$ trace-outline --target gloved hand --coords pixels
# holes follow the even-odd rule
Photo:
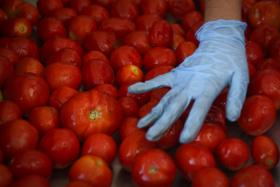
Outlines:
[[[129,93],[143,93],[156,88],[167,87],[172,88],[164,96],[161,100],[151,111],[151,112],[139,120],[138,127],[142,128],[152,124],[147,133],[146,138],[152,141],[158,140],[171,125],[180,116],[193,99],[194,102],[190,112],[180,136],[180,143],[190,142],[195,139],[214,100],[227,85],[229,89],[226,106],[226,115],[228,120],[235,121],[239,117],[242,106],[246,96],[247,86],[249,81],[247,64],[246,59],[244,35],[246,24],[240,21],[232,20],[215,20],[204,24],[197,32],[196,36],[200,43],[196,51],[190,56],[185,59],[180,65],[169,72],[142,83],[135,83],[128,88]]]

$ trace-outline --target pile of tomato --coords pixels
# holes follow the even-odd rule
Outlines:
[[[157,142],[151,142],[145,139],[145,129],[137,129],[137,121],[151,110],[170,88],[159,88],[144,94],[132,94],[127,91],[128,86],[136,82],[149,80],[174,68],[195,51],[199,44],[195,37],[195,32],[203,23],[204,1],[200,1],[199,10],[193,0],[39,0],[36,5],[20,0],[1,0],[0,5],[0,165],[0,187],[49,187],[52,176],[55,171],[67,169],[68,182],[64,187],[110,187],[115,173],[112,166],[113,161],[118,160],[135,185],[142,187],[166,187],[174,185],[176,177],[184,178],[185,185],[196,187],[273,187],[277,184],[271,173],[276,167],[279,159],[279,149],[277,143],[267,132],[276,125],[277,112],[280,106],[280,2],[276,0],[242,0],[242,18],[248,25],[246,32],[246,49],[250,78],[247,97],[238,122],[231,124],[226,120],[225,109],[228,88],[225,88],[213,104],[196,139],[191,143],[179,144],[178,139],[191,105]],[[241,136],[234,136],[230,131],[232,124],[236,127]]]

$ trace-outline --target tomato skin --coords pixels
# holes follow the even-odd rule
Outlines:
[[[193,42],[186,41],[182,41],[178,46],[175,51],[176,56],[178,60],[178,62],[182,63],[186,57],[187,57],[193,54],[197,47]]]
[[[197,11],[191,11],[187,13],[183,18],[183,22],[182,24],[185,31],[190,30],[188,29],[193,29],[191,30],[196,31],[203,23],[203,17],[201,13]]]
[[[117,98],[118,93],[116,92],[118,92],[116,87],[114,85],[110,84],[100,84],[96,86],[95,85],[94,89],[102,93],[104,93],[114,98]]]
[[[46,154],[36,150],[28,150],[24,152],[15,156],[12,160],[9,167],[14,177],[18,177],[16,178],[22,177],[28,175],[39,175],[43,177],[50,177],[52,172],[52,163],[51,161]]]
[[[9,78],[13,76],[14,72],[13,66],[8,60],[3,57],[0,57],[0,88],[2,88],[5,83]]]
[[[115,157],[117,152],[117,145],[114,139],[110,136],[103,133],[95,133],[97,134],[93,134],[86,138],[82,148],[82,155],[90,155],[97,156],[101,158],[109,165],[111,164]]]
[[[91,2],[90,0],[71,0],[69,3],[69,7],[70,7],[75,10],[79,13],[85,8],[89,6],[90,6]]]
[[[255,165],[251,165],[247,167],[242,169],[236,173],[233,177],[231,181],[231,186],[234,187],[241,187],[239,186],[246,187],[275,187],[275,182],[274,184],[273,178],[270,172],[263,168],[263,167]]]
[[[10,64],[11,63],[13,65],[14,65],[18,62],[19,58],[17,54],[14,50],[6,48],[0,47],[0,56],[3,57],[7,58]]]
[[[266,169],[270,169],[274,168],[277,164],[279,160],[279,151],[278,147],[276,143],[273,139],[268,136],[262,135],[263,136],[258,136],[253,139],[252,146],[252,154],[254,161],[255,159],[256,164],[258,164],[266,168]]]
[[[38,141],[38,133],[36,129],[28,122],[24,120],[18,119],[20,120],[15,120],[5,124],[5,125],[0,126],[1,129],[0,134],[0,145],[1,149],[4,153],[5,156],[9,158],[18,155],[16,154],[20,154],[26,150],[30,149],[34,149],[37,145]]]
[[[195,10],[195,5],[193,1],[191,0],[168,0],[170,10],[172,14],[176,17],[181,18],[187,13],[191,11]]]
[[[89,61],[94,60],[101,60],[109,63],[109,61],[107,57],[101,52],[97,50],[92,50],[88,52],[83,56],[82,60],[82,64],[83,64]]]
[[[113,4],[116,0],[92,0],[92,3],[94,3],[98,4],[107,8]]]
[[[50,12],[50,16],[53,17],[54,17],[59,20],[63,22],[64,26],[68,26],[69,25],[69,21],[74,17],[77,16],[77,12],[73,9],[66,7],[62,7],[64,8],[59,8],[54,10]]]
[[[53,163],[55,168],[62,168],[67,166],[72,162],[77,159],[79,154],[80,148],[80,143],[75,133],[68,129],[62,128],[54,128],[56,129],[52,129],[45,133],[41,139],[40,144],[40,150],[46,154],[47,154],[50,159],[51,159]]]
[[[80,67],[82,63],[80,55],[74,49],[66,48],[57,52],[50,56],[46,62],[45,62],[46,64],[59,63],[63,63],[73,65],[77,67]]]
[[[263,61],[264,56],[261,46],[256,43],[252,41],[247,41],[246,44],[246,52],[247,62],[253,64],[256,68],[261,62],[262,61]]]
[[[176,167],[174,162],[170,156],[165,152],[159,149],[151,149],[139,155],[136,159],[132,169],[132,176],[135,183],[140,186],[145,187],[160,187],[162,186],[171,187],[175,179],[176,173]]]
[[[280,72],[280,64],[274,59],[272,58],[268,58],[263,61],[262,62],[258,68],[258,71],[261,71],[267,69],[272,69],[276,70]],[[253,80],[253,79],[254,78],[250,79]]]
[[[141,9],[144,15],[147,14],[153,14],[157,15],[161,17],[164,17],[166,13],[168,8],[168,4],[166,0],[156,0],[152,1],[146,0],[142,0],[140,6],[141,4]]]
[[[144,79],[145,81],[155,78],[155,77],[163,74],[166,73],[170,72],[174,67],[175,66],[163,65],[161,66],[160,66],[150,69],[145,75]]]
[[[149,31],[155,22],[160,20],[162,18],[156,14],[144,14],[137,17],[136,22],[136,29],[139,30]]]
[[[142,118],[143,117],[147,115],[147,114],[151,112],[152,108],[156,106],[159,102],[159,100],[155,99],[150,99],[150,100],[141,106],[138,112],[138,117]]]
[[[91,187],[93,186],[88,183],[83,181],[75,180],[70,182],[64,187]]]
[[[119,102],[122,107],[123,111],[125,116],[136,116],[138,115],[139,107],[139,106],[136,100],[130,97],[126,96],[119,98],[118,102]]]
[[[47,178],[37,175],[27,175],[29,176],[25,176],[13,182],[10,187],[29,187],[33,186],[40,187],[50,187],[50,185]]]
[[[133,20],[138,16],[138,7],[130,0],[119,0],[112,4],[111,11],[111,16],[113,17],[117,17],[126,19]]]
[[[74,96],[66,103],[62,107],[60,113],[60,118],[63,125],[65,127],[72,129],[79,137],[84,138],[88,137],[91,133],[103,133],[110,134],[114,133],[119,126],[123,116],[121,107],[116,100],[116,99],[105,94],[103,94],[95,90],[84,92],[79,93]]]
[[[38,10],[33,4],[29,3],[24,3],[26,2],[21,3],[21,4],[17,6],[18,11],[18,15],[16,16],[21,17],[28,19],[31,23],[33,25],[35,25],[37,22],[39,18],[39,14]]]
[[[162,19],[160,19],[153,24],[149,31],[149,36],[148,34],[149,41],[152,47],[167,47],[171,46],[172,42],[173,31],[171,25],[166,21]]]
[[[124,120],[123,120],[119,130],[121,139],[122,141],[131,134],[137,131],[143,131],[137,127],[138,118],[136,117],[130,117],[132,116],[124,118]]]
[[[59,87],[52,92],[49,98],[49,105],[57,109],[60,109],[62,105],[66,102],[73,96],[78,93],[78,91],[72,88],[65,86],[61,86],[63,87]]]
[[[229,187],[230,182],[229,181],[228,177],[220,170],[217,168],[212,167],[208,168],[204,168],[200,170],[195,174],[193,179],[192,182],[192,187],[204,187],[206,186],[211,187]]]
[[[106,9],[102,6],[96,4],[92,4],[82,9],[81,14],[84,15],[91,17],[95,22],[96,22],[97,26],[104,21],[104,20],[109,18],[109,13],[107,9]]]
[[[138,66],[131,64],[127,65],[125,65],[119,68],[116,74],[116,80],[119,85],[124,84],[132,84],[137,82],[141,82],[143,79],[144,73],[143,75],[142,68],[141,70]]]
[[[43,75],[44,67],[36,58],[30,57],[22,57],[14,67],[16,75],[21,75],[30,73],[33,74],[40,76]]]
[[[150,48],[150,44],[148,39],[148,35],[147,32],[143,31],[139,30],[141,31],[136,30],[138,31],[133,31],[127,35],[126,36],[124,39],[124,44],[130,46],[131,46],[137,49],[137,51],[141,54],[145,54]]]
[[[39,0],[37,3],[38,11],[39,9],[40,14],[46,15],[50,13],[52,11],[56,9],[62,8],[63,6],[63,4],[61,0]]]
[[[32,26],[30,22],[27,18],[23,18],[19,17],[17,18],[11,18],[6,20],[1,23],[1,24],[6,26],[1,29],[1,33],[4,35],[2,36],[13,37],[30,37],[32,33]]]
[[[0,164],[0,185],[1,187],[5,187],[9,186],[10,183],[11,185],[13,177],[11,172],[8,167],[2,164]]]
[[[182,144],[176,151],[175,157],[177,165],[177,166],[183,173],[184,177],[188,179],[192,179],[195,173],[201,169],[207,167],[215,167],[216,163],[213,155],[209,149],[203,146],[196,143],[188,143],[186,144]]]
[[[69,174],[70,181],[77,180],[83,181],[88,183],[92,185],[93,186],[103,187],[107,187],[111,186],[112,180],[112,172],[104,160],[96,156],[90,155],[84,155],[74,162],[70,169]]]

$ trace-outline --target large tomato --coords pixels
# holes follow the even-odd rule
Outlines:
[[[133,20],[134,19],[138,16],[138,11],[139,13],[138,7],[130,0],[118,0],[112,5],[111,10],[111,16],[113,17],[117,17],[127,19]]]
[[[80,137],[85,138],[91,134],[100,132],[101,133],[112,134],[118,128],[120,123],[122,119],[122,111],[121,107],[118,103],[114,98],[100,92],[93,90],[90,91],[79,93],[74,96],[67,102],[62,106],[61,111],[61,120],[63,125],[75,131]]]
[[[72,88],[65,86],[63,86],[58,88],[53,91],[49,98],[49,105],[58,109],[73,96],[77,93],[78,93],[78,91]]]
[[[59,8],[52,11],[51,12],[49,15],[52,17],[54,17],[58,19],[63,22],[63,23],[66,27],[68,25],[70,20],[77,15],[77,13],[74,9],[66,7],[61,7],[63,8]]]
[[[44,70],[44,66],[42,65],[40,61],[35,58],[31,57],[22,57],[15,66],[14,68],[17,75],[21,75],[30,73],[33,74],[40,76],[42,75]]]
[[[151,46],[156,47],[167,47],[171,46],[172,43],[173,31],[171,26],[166,20],[160,19],[153,24],[149,31],[149,35],[148,36]]]
[[[136,29],[139,30],[149,31],[151,27],[152,27],[155,22],[161,19],[157,14],[144,14],[142,15],[138,17],[137,16],[136,23]]]
[[[147,32],[139,30],[135,31],[133,31],[127,35],[126,36],[124,39],[124,44],[135,47],[141,55],[145,53],[149,50],[150,46],[148,38],[148,36]]]
[[[81,12],[82,15],[86,15],[92,18],[96,23],[98,25],[106,19],[110,18],[109,17],[109,13],[107,9],[106,9],[102,6],[96,4],[92,4],[84,8],[83,9]]]
[[[52,55],[51,56],[46,62],[46,64],[59,63],[57,62],[69,64],[79,67],[80,67],[81,63],[81,57],[77,52],[76,50],[68,48],[66,48],[57,52]]]
[[[173,15],[179,18],[181,18],[187,13],[191,11],[195,10],[195,5],[193,0],[168,0],[170,10]]]
[[[138,118],[134,117],[126,117],[123,121],[121,125],[119,130],[120,136],[122,141],[131,134],[137,131],[143,131],[137,127]]]
[[[120,100],[118,100],[120,104],[121,105],[125,116],[136,116],[138,115],[139,107],[138,103],[137,102],[134,98],[128,96],[124,96],[120,98],[118,99]]]
[[[21,117],[22,113],[18,105],[13,102],[8,100],[5,100],[0,102],[0,126],[6,123],[14,120],[22,118]]]

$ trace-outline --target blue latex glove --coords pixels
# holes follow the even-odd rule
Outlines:
[[[198,48],[192,55],[188,57],[177,67],[168,73],[155,77],[155,78],[145,82],[136,83],[130,86],[128,90],[131,93],[143,93],[156,88],[165,87],[170,87],[171,89],[151,111],[151,112],[139,120],[138,127],[142,128],[152,124],[146,135],[147,139],[153,141],[158,140],[170,127],[173,122],[180,117],[192,100],[195,100],[180,136],[180,143],[190,142],[195,139],[214,100],[226,86],[230,86],[226,106],[226,115],[228,120],[233,121],[238,119],[246,95],[247,87],[249,81],[247,64],[246,60],[244,32],[246,28],[246,24],[240,21],[232,20],[215,20],[204,24],[197,32],[196,36],[200,43]]]

